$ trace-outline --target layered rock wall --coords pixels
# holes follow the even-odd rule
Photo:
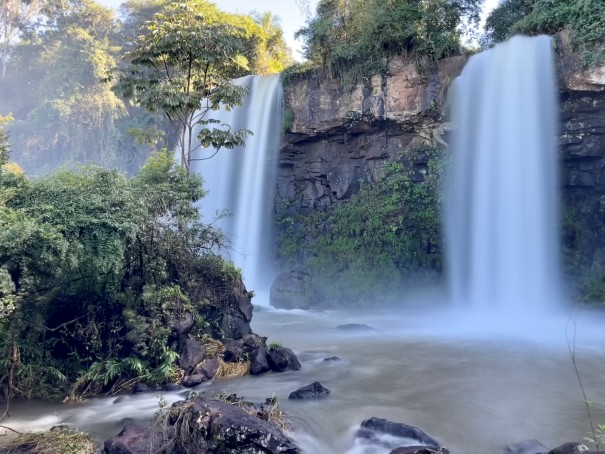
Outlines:
[[[343,89],[338,82],[317,74],[293,80],[286,85],[284,95],[286,116],[292,120],[285,135],[280,157],[276,203],[277,209],[282,213],[299,213],[324,208],[347,198],[358,190],[360,180],[375,182],[383,177],[381,170],[383,163],[407,156],[406,161],[422,173],[425,162],[421,153],[417,156],[413,151],[424,145],[446,147],[448,125],[446,121],[447,93],[450,82],[457,76],[466,61],[465,56],[442,60],[432,71],[421,70],[414,64],[397,60],[390,63],[388,74],[364,80],[352,90]],[[564,248],[576,255],[568,264],[571,272],[579,275],[603,266],[605,246],[605,66],[588,70],[582,67],[579,57],[569,50],[566,36],[556,37],[561,106],[561,127],[560,148],[563,207]]]

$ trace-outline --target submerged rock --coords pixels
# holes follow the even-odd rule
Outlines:
[[[408,446],[406,447],[400,447],[393,450],[388,454],[449,454],[449,452],[446,448],[442,447],[436,448],[437,447],[421,446]]]
[[[322,360],[325,362],[335,362],[342,361],[342,359],[336,356],[330,356],[332,357],[327,357]]]
[[[330,392],[330,390],[324,387],[318,382],[314,382],[306,386],[300,388],[293,392],[289,394],[289,399],[298,400],[316,399],[326,397]]]
[[[263,346],[259,346],[250,356],[250,375],[257,375],[261,374],[270,370],[270,368],[268,360],[269,352],[267,348]]]
[[[513,444],[512,444],[504,448],[503,454],[543,454],[548,450],[545,446],[536,440],[529,440]]]
[[[429,447],[438,450],[441,444],[418,428],[401,423],[392,422],[381,418],[373,417],[362,422],[356,436],[378,444],[382,444],[381,436],[386,435],[402,439],[411,440],[416,444],[423,444],[425,448]]]
[[[344,324],[336,326],[336,329],[343,331],[356,332],[376,332],[378,331],[374,328],[366,324],[350,323],[352,324]]]

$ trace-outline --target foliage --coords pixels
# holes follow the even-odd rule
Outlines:
[[[115,64],[114,56],[117,48],[112,42],[117,23],[111,10],[102,7],[90,0],[66,1],[40,24],[32,24],[21,37],[11,54],[11,60],[14,70],[9,72],[0,85],[0,96],[6,101],[2,107],[13,112],[15,119],[11,132],[15,158],[30,170],[45,171],[68,159],[83,162],[95,162],[115,165],[119,163],[117,147],[120,141],[120,134],[115,123],[126,112],[123,103],[111,92],[110,87],[98,83],[103,74]]]
[[[537,35],[542,34],[553,34],[562,30],[569,30],[571,34],[571,43],[582,55],[586,64],[591,65],[602,62],[605,55],[605,3],[600,0],[503,0],[497,8],[493,10],[486,22],[486,30],[485,45],[491,45],[504,40],[515,34]]]
[[[410,152],[406,158],[424,162],[426,166],[420,174],[414,175],[414,165],[405,164],[405,160],[385,164],[382,169],[384,178],[373,185],[362,181],[359,192],[346,200],[335,203],[324,211],[315,210],[308,213],[289,216],[285,206],[277,221],[280,227],[279,256],[283,268],[298,268],[302,266],[312,274],[314,282],[325,294],[327,300],[333,303],[360,303],[371,298],[378,291],[383,295],[394,294],[411,275],[426,274],[430,275],[441,270],[440,192],[439,188],[442,169],[438,151],[431,149],[418,149]]]
[[[142,380],[160,384],[177,379],[177,326],[188,317],[194,317],[193,335],[202,335],[208,328],[207,314],[210,308],[221,306],[241,277],[239,271],[219,255],[223,242],[222,234],[210,226],[199,223],[196,204],[204,194],[199,177],[186,175],[169,154],[159,153],[151,158],[135,177],[129,178],[117,171],[84,166],[76,172],[63,169],[33,181],[15,173],[0,172],[0,351],[0,381],[9,394],[29,397],[60,393],[71,386],[71,397],[100,392],[116,392]]]
[[[428,2],[421,2],[414,0],[321,0],[318,4],[315,16],[308,21],[306,26],[297,32],[296,36],[304,39],[306,43],[305,53],[307,58],[328,69],[334,75],[342,77],[348,82],[353,82],[358,78],[386,71],[388,59],[395,55],[411,55],[418,59],[435,60],[458,52],[461,48],[461,40],[462,28],[466,21],[470,24],[477,23],[481,0],[436,0]]]

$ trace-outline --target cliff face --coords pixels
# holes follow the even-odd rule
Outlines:
[[[458,75],[466,60],[464,56],[442,60],[433,71],[420,71],[416,65],[397,60],[392,62],[386,75],[373,77],[356,86],[352,91],[343,89],[338,83],[317,75],[291,81],[284,89],[286,117],[292,120],[285,135],[280,157],[276,204],[280,213],[300,214],[316,209],[321,209],[348,198],[359,189],[359,181],[377,182],[383,178],[382,164],[406,156],[407,163],[418,172],[418,181],[422,181],[426,163],[421,154],[417,157],[414,150],[424,145],[446,148],[448,125],[445,120],[447,89],[452,79]],[[563,242],[568,270],[581,280],[591,273],[602,274],[605,245],[605,66],[589,70],[582,69],[579,58],[570,51],[564,36],[558,36],[557,64],[559,72],[561,122],[560,153],[562,171],[560,180],[563,196]]]
[[[284,95],[286,116],[293,117],[292,124],[285,136],[280,159],[277,194],[277,206],[287,206],[296,211],[328,206],[337,201],[348,197],[357,190],[360,179],[375,182],[381,178],[381,165],[420,145],[444,143],[442,138],[444,127],[442,112],[450,80],[459,73],[465,61],[463,56],[441,61],[436,71],[423,74],[415,65],[397,61],[392,62],[387,75],[373,77],[351,91],[343,89],[339,83],[316,75],[297,80],[286,86]],[[414,164],[422,167],[422,161]]]

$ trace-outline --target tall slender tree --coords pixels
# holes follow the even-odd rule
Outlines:
[[[242,145],[250,132],[244,129],[232,131],[230,126],[211,118],[211,113],[222,107],[229,109],[241,104],[247,89],[233,83],[231,79],[248,72],[247,60],[244,56],[244,31],[231,25],[212,22],[195,8],[195,0],[170,5],[142,26],[141,33],[126,56],[129,62],[125,67],[115,69],[110,79],[116,78],[115,90],[124,97],[132,98],[147,110],[153,112],[163,112],[178,129],[181,166],[189,171],[192,161],[204,159],[199,152],[201,147],[230,148]]]

